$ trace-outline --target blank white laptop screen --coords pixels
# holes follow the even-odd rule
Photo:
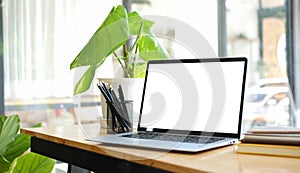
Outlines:
[[[201,131],[227,133],[238,133],[238,127],[242,92],[244,72],[244,61],[228,61],[223,62],[210,62],[188,63],[149,64],[148,70],[147,83],[144,93],[143,103],[141,111],[140,126],[149,129],[155,128],[164,129],[173,129],[191,131]]]

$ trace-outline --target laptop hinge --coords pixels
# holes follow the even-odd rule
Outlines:
[[[152,132],[153,130],[153,128],[146,128],[146,131]]]

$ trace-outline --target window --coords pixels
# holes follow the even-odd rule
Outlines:
[[[167,0],[163,1],[155,0],[148,0],[144,1],[132,1],[132,9],[137,11],[146,18],[154,20],[156,24],[153,31],[159,36],[163,36],[160,41],[164,43],[167,48],[175,58],[194,58],[198,56],[205,57],[217,56],[218,48],[218,36],[217,7],[217,0],[210,1],[204,0],[190,0],[186,2],[181,0]],[[208,46],[213,50],[207,51],[206,46]],[[199,35],[202,37],[197,37]],[[196,38],[199,40],[194,40]]]
[[[140,11],[145,14],[164,15],[172,17],[185,22],[193,27],[197,30],[208,40],[214,51],[219,53],[219,56],[244,56],[248,58],[249,64],[245,110],[246,117],[251,117],[251,121],[255,121],[256,125],[295,125],[295,119],[296,109],[291,86],[293,82],[288,79],[288,61],[293,58],[286,47],[294,45],[287,45],[287,40],[292,38],[287,33],[291,32],[291,28],[288,27],[289,11],[292,9],[287,6],[290,1],[282,0],[256,0],[252,1],[242,0],[221,0],[209,1],[201,0],[195,1],[191,0],[187,2],[179,1],[166,2],[168,6],[163,5],[155,0],[143,1],[143,3],[133,0],[132,9]],[[168,45],[171,45],[175,57],[183,58],[188,56],[186,47],[179,47],[174,41]],[[274,115],[271,122],[259,122],[256,120],[267,121],[265,116],[270,116],[270,112],[274,110],[280,112],[285,119]],[[176,38],[176,29],[173,30],[174,38]],[[285,97],[278,101],[277,96]],[[248,130],[245,126],[243,130]]]
[[[46,1],[39,1],[35,0],[19,2],[15,1],[3,0],[3,19],[4,59],[3,63],[4,69],[4,93],[6,114],[19,113],[25,125],[31,125],[35,122],[43,121],[47,123],[48,117],[66,117],[59,120],[74,120],[72,91],[74,81],[68,67],[71,61],[95,31],[113,5],[121,4],[121,1],[66,0]],[[133,0],[126,3],[128,7],[147,17],[159,16],[172,18],[182,22],[202,35],[209,45],[216,56],[246,56],[249,60],[249,66],[247,88],[247,98],[251,98],[256,103],[260,103],[264,105],[250,111],[249,116],[257,120],[252,111],[266,113],[266,107],[281,105],[286,105],[280,107],[284,114],[288,113],[288,125],[295,125],[294,116],[297,112],[293,97],[295,94],[295,100],[299,103],[299,70],[300,63],[298,59],[299,55],[299,33],[299,2],[295,0],[211,0],[190,0],[186,1],[178,0],[149,0],[137,1]],[[154,32],[162,33],[169,37],[160,39],[175,58],[192,58],[196,56],[188,42],[183,42],[180,34],[175,27],[166,23],[154,28]],[[274,96],[283,89],[285,97],[278,101]],[[209,53],[203,53],[205,49],[198,47],[204,58]],[[96,101],[86,98],[86,102],[94,105]],[[113,74],[109,70],[104,69],[108,76]],[[261,125],[267,123],[256,123]],[[249,107],[246,102],[245,107]]]
[[[73,72],[70,72],[69,66],[74,57],[76,56],[105,18],[113,6],[121,3],[120,1],[68,0],[39,1],[37,0],[20,1],[3,0],[3,24],[4,48],[4,85],[5,113],[8,115],[16,113],[20,115],[22,126],[30,126],[38,122],[53,123],[65,122],[67,123],[74,122],[73,107],[73,85],[74,79]]]
[[[287,45],[287,40],[292,38],[287,36],[291,28],[288,28],[288,15],[289,9],[286,0],[275,0],[277,1],[265,0],[246,1],[238,0],[226,0],[227,38],[227,52],[229,56],[245,56],[249,59],[248,82],[248,87],[246,91],[245,109],[244,114],[248,121],[252,121],[253,125],[249,127],[271,125],[295,126],[296,108],[294,102],[293,91],[291,85],[291,81],[288,80],[288,68],[292,68],[287,65],[289,60],[293,58],[286,47],[293,45]],[[244,122],[244,130],[249,130],[245,127],[247,122]]]

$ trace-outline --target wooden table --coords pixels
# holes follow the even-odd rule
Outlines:
[[[97,125],[86,125],[82,126],[74,125],[67,125],[63,126],[38,128],[23,128],[20,132],[32,136],[31,151],[74,165],[97,172],[103,171],[106,172],[191,172],[277,172],[300,172],[300,159],[295,158],[240,154],[236,154],[237,145],[233,145],[195,154],[172,152],[167,152],[155,150],[151,150],[113,146],[92,143],[85,140],[87,138],[99,134],[104,135]]]

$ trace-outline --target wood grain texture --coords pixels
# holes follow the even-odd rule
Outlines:
[[[106,135],[105,131],[101,131],[95,125],[86,125],[83,127],[76,125],[65,125],[65,126],[34,128],[22,128],[20,132],[46,140],[94,152],[103,155],[105,155],[123,159],[133,162],[149,166],[174,172],[252,172],[298,172],[300,169],[300,159],[295,158],[268,156],[243,154],[236,153],[237,145],[233,145],[194,154],[187,153],[171,152],[123,147],[92,143],[84,140],[95,135]]]

